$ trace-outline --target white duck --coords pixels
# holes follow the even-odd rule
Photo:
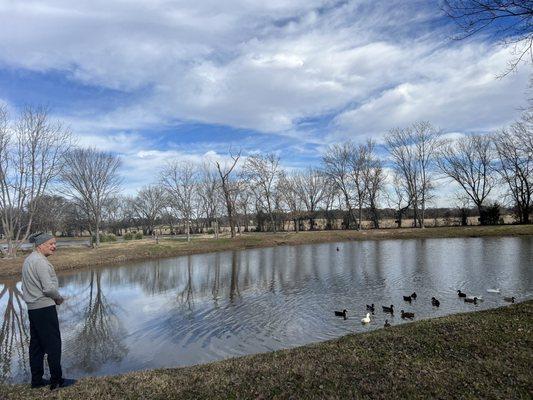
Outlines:
[[[361,321],[364,324],[370,323],[371,319],[370,317],[370,313],[368,313],[367,312],[366,317],[362,318]]]

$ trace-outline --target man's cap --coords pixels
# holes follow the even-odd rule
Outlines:
[[[30,243],[34,243],[37,247],[38,246],[49,240],[53,238],[54,236],[44,232],[38,232],[31,235],[30,235],[28,239]]]

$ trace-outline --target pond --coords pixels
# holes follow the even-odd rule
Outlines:
[[[392,325],[410,322],[400,318],[400,309],[415,313],[415,320],[503,306],[503,296],[514,296],[518,302],[533,298],[533,236],[528,237],[431,239],[349,242],[269,248],[188,256],[59,274],[60,291],[68,300],[58,308],[63,342],[63,368],[65,377],[77,377],[116,374],[134,370],[193,365],[231,357],[288,348],[335,338],[346,334],[381,328],[387,317]],[[0,380],[11,382],[29,382],[28,348],[29,330],[26,309],[21,297],[20,282],[0,281],[0,308],[3,318],[0,334]],[[470,295],[481,295],[484,300],[476,305],[466,303],[457,297],[458,288]],[[362,325],[360,319],[366,315],[366,304],[376,304],[376,311],[368,325]],[[383,313],[380,306],[394,304],[396,311],[393,317]],[[419,295],[410,305],[401,297],[414,291]],[[335,317],[333,310],[348,309],[347,319]],[[436,297],[441,303],[440,308],[432,307],[431,297]],[[501,288],[501,294],[488,293],[487,288]]]

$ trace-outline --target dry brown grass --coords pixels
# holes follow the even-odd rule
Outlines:
[[[420,229],[411,228],[352,231],[339,230],[335,231],[317,231],[270,233],[249,233],[240,235],[235,238],[223,237],[217,240],[212,238],[195,238],[189,243],[179,240],[161,239],[157,245],[153,239],[147,239],[116,243],[103,243],[99,249],[93,249],[83,246],[60,248],[50,259],[57,271],[71,270],[101,265],[106,265],[168,257],[231,250],[240,250],[249,248],[268,247],[283,245],[292,245],[359,240],[373,240],[427,238],[473,237],[492,236],[533,235],[533,225],[502,225],[495,226],[444,227]],[[14,259],[0,259],[0,277],[19,277],[24,256]]]

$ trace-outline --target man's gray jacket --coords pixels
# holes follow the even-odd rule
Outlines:
[[[22,284],[23,298],[27,305],[28,310],[32,310],[51,306],[56,304],[54,300],[61,298],[58,289],[58,280],[54,268],[44,255],[37,251],[33,251],[24,261],[22,271]]]

